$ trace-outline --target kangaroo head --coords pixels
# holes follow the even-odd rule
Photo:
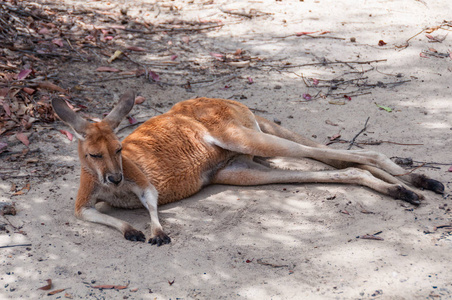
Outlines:
[[[55,112],[59,117],[73,129],[79,140],[78,150],[82,168],[97,177],[99,182],[104,185],[118,185],[122,183],[123,177],[121,150],[121,143],[116,135],[114,131],[118,126],[123,118],[128,114],[133,107],[135,98],[133,92],[128,92],[120,98],[118,103],[113,109],[101,122],[95,123],[91,123],[77,115],[62,99],[56,98],[52,100],[52,105]]]

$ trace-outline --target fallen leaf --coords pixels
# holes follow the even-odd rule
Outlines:
[[[313,79],[313,85],[316,86],[319,84],[319,80],[317,79]]]
[[[73,136],[72,133],[69,132],[65,130],[59,130],[62,134],[66,135],[69,140],[71,141],[73,140]]]
[[[135,99],[135,104],[142,104],[145,100],[146,99],[142,96],[137,96]]]
[[[374,235],[370,235],[366,234],[367,235],[358,236],[358,238],[363,239],[367,239],[376,240],[383,241],[384,239],[380,237]]]
[[[173,60],[177,59],[178,56],[176,55],[172,55],[171,57],[171,61],[175,61]]]
[[[149,77],[151,78],[156,82],[158,82],[160,80],[159,75],[152,71],[149,71]]]
[[[30,143],[27,136],[23,133],[17,133],[16,136],[16,138],[20,141],[26,146],[28,147]]]
[[[35,89],[27,87],[24,87],[22,90],[28,94],[31,95],[35,92]]]
[[[55,91],[57,91],[62,93],[66,93],[66,90],[50,82],[46,81],[42,82],[39,82],[38,84],[39,88]]]
[[[249,85],[250,84],[252,84],[254,82],[252,78],[251,77],[247,77]]]
[[[448,172],[452,172],[452,166],[450,166],[448,170]]]
[[[7,116],[11,116],[11,110],[9,104],[4,101],[3,100],[2,105],[3,107],[7,115]]]
[[[15,196],[25,194],[29,192],[27,191],[29,191],[31,187],[30,183],[27,183],[22,189],[14,193],[12,196]]]
[[[431,35],[427,34],[426,36],[427,38],[432,40],[436,40],[436,38]]]
[[[223,57],[224,57],[223,55],[219,53],[214,53],[212,52],[209,54],[218,60],[223,61]]]
[[[340,211],[343,215],[344,214],[350,215],[350,213],[346,210],[342,210]]]
[[[23,69],[25,70],[21,70],[18,75],[17,78],[18,80],[22,80],[26,78],[32,71],[31,69]]]
[[[62,39],[53,39],[52,42],[53,43],[60,47],[63,47],[64,46],[63,43]]]
[[[253,262],[254,259],[250,260],[248,259],[244,262],[249,263]]]
[[[108,59],[108,62],[111,63],[116,59],[122,54],[122,51],[118,50],[116,50],[114,54]]]
[[[236,62],[229,62],[228,65],[233,66],[239,68],[248,67],[250,65],[250,61],[240,61]]]
[[[116,285],[99,285],[97,286],[91,286],[92,288],[99,289],[113,289],[120,290],[125,289],[129,286],[128,285],[124,286]]]
[[[344,99],[345,98],[349,101],[351,101],[352,98],[350,96],[346,95],[344,95]]]
[[[67,293],[65,293],[64,297],[68,299],[73,299],[73,296],[71,294]]]
[[[50,279],[48,279],[46,280],[48,284],[39,288],[41,290],[50,290],[52,287],[52,280]]]
[[[127,47],[127,50],[139,52],[143,52],[147,51],[147,50],[141,47],[137,47],[131,46],[132,47]]]
[[[317,32],[317,31],[313,32],[299,32],[295,33],[296,36],[300,36],[313,34]]]
[[[421,52],[419,55],[421,55],[419,56],[423,58],[427,58],[429,57],[425,54]]]
[[[310,101],[312,98],[313,97],[309,94],[303,94],[302,96],[304,97],[302,98],[308,101]]]
[[[67,289],[60,289],[52,291],[47,294],[49,296],[57,294],[66,290]]]
[[[383,46],[387,44],[387,43],[382,40],[379,40],[378,45],[379,46]]]
[[[99,67],[95,70],[98,72],[120,72],[120,70],[116,68],[110,67]]]
[[[191,39],[187,36],[183,36],[185,37],[182,37],[182,41],[186,44],[189,44],[190,40]]]
[[[46,27],[42,27],[44,28],[39,29],[38,33],[44,35],[46,35],[50,33],[50,32]]]
[[[392,109],[389,107],[381,105],[379,105],[376,103],[375,103],[378,108],[379,106],[379,108],[388,112],[392,112]]]
[[[133,288],[135,289],[130,289],[130,292],[137,292],[138,290],[138,288]]]
[[[174,284],[175,280],[170,281],[168,280],[169,285],[172,286]]]
[[[333,121],[327,120],[326,119],[325,123],[332,126],[338,126],[338,124],[331,122]]]
[[[242,53],[242,49],[239,48],[238,50],[237,48],[234,54],[236,56],[240,56]]]
[[[8,144],[3,142],[0,142],[0,151],[5,150],[6,150],[6,147],[7,149]]]
[[[436,53],[439,52],[437,50],[433,48],[429,48],[429,51]]]
[[[330,139],[328,140],[333,141],[341,137],[341,134],[337,133],[338,134],[335,134],[331,137],[328,138]]]
[[[128,119],[129,123],[132,124],[136,124],[138,121],[133,117],[129,116]]]

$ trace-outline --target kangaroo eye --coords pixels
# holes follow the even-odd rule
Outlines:
[[[116,154],[120,154],[122,150],[122,148],[121,148],[117,150],[116,153]]]
[[[88,154],[93,158],[102,158],[102,154]]]

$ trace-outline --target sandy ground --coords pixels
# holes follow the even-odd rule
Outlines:
[[[345,140],[351,140],[363,127],[366,120],[370,116],[368,129],[357,140],[377,140],[397,142],[363,146],[390,156],[411,157],[416,161],[446,163],[416,170],[444,182],[446,195],[424,192],[426,198],[419,209],[358,186],[312,184],[290,184],[253,187],[210,186],[193,197],[160,208],[160,219],[172,240],[172,244],[159,247],[126,241],[118,232],[107,227],[77,220],[73,214],[73,204],[78,187],[79,173],[76,145],[52,127],[40,132],[30,145],[31,150],[41,148],[40,164],[28,163],[16,174],[32,174],[29,178],[0,180],[0,202],[15,202],[18,214],[6,217],[16,230],[1,216],[0,223],[5,223],[7,231],[0,231],[0,246],[32,244],[0,249],[0,298],[153,299],[452,299],[452,237],[450,229],[440,227],[451,223],[450,194],[451,183],[452,107],[450,92],[452,64],[451,59],[419,54],[432,48],[443,54],[452,49],[452,39],[449,35],[440,43],[430,43],[425,31],[411,40],[408,47],[397,48],[423,29],[436,26],[451,17],[452,3],[443,0],[353,1],[230,1],[208,1],[159,1],[158,7],[152,1],[95,1],[85,5],[87,9],[113,7],[112,12],[128,6],[128,14],[154,22],[162,22],[169,19],[190,20],[220,19],[225,25],[217,30],[191,33],[185,41],[180,34],[171,41],[191,49],[190,56],[179,56],[181,62],[197,59],[200,72],[179,70],[178,77],[163,68],[157,69],[162,81],[213,79],[202,65],[213,58],[208,53],[234,53],[237,48],[264,61],[230,71],[238,77],[191,85],[193,90],[147,83],[140,79],[113,81],[89,87],[89,92],[96,97],[96,113],[107,112],[123,91],[132,87],[147,100],[132,113],[140,121],[157,114],[153,107],[163,111],[176,102],[198,96],[229,98],[239,100],[270,120],[277,119],[285,126],[323,143],[339,132]],[[302,94],[316,95],[321,88],[307,87],[301,75],[310,82],[357,76],[367,77],[366,83],[376,85],[365,91],[370,93],[349,99],[317,98],[307,102]],[[61,83],[66,89],[75,86],[79,77],[93,75],[100,64],[78,64],[61,65],[61,72],[67,72],[67,80]],[[149,236],[148,215],[144,209],[134,210],[114,210],[109,213],[130,222]],[[369,64],[334,64],[294,67],[298,65],[320,62],[325,59],[330,62],[385,60]],[[52,290],[67,289],[51,297],[38,288],[46,284],[46,279],[53,279]],[[11,185],[24,186],[30,182],[31,188],[27,194],[12,197]],[[293,35],[297,32],[330,31],[318,39]],[[223,12],[229,10],[248,13],[265,13],[248,18]],[[357,239],[362,235],[376,233],[384,240]],[[96,289],[97,285],[129,286],[124,289]],[[150,38],[138,45],[152,48],[157,37]],[[438,30],[429,34],[440,39],[450,31]],[[308,168],[307,162],[291,162],[290,167]],[[392,113],[379,109],[374,103],[392,108]],[[336,144],[332,147],[346,149],[349,144]],[[68,8],[81,3],[64,1]],[[379,80],[384,83],[409,81],[402,84],[378,84]],[[56,129],[68,129],[61,123],[56,123]],[[121,136],[127,135],[133,128],[121,131]],[[18,143],[14,149],[20,151],[24,146]],[[378,46],[380,39],[388,44]],[[343,105],[330,104],[340,101]]]

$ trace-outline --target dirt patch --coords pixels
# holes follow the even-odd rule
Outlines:
[[[357,4],[345,1],[246,1],[235,3],[224,1],[134,1],[133,5],[122,1],[41,1],[1,2],[0,97],[0,199],[2,207],[13,207],[16,214],[0,215],[1,284],[0,295],[4,298],[38,298],[56,290],[54,297],[70,298],[189,299],[235,298],[266,299],[320,298],[445,299],[452,296],[450,266],[452,244],[450,207],[452,110],[450,95],[451,58],[450,17],[443,1],[405,1]],[[113,229],[77,220],[73,215],[73,203],[78,188],[79,172],[75,138],[70,142],[69,129],[54,119],[48,103],[53,96],[63,97],[89,119],[101,118],[126,89],[132,89],[145,99],[120,126],[119,136],[124,137],[145,120],[169,109],[174,103],[199,96],[233,99],[248,105],[254,112],[315,140],[342,149],[363,147],[401,158],[407,167],[442,181],[447,188],[444,196],[425,192],[426,199],[419,208],[393,200],[357,186],[304,184],[239,187],[211,186],[189,199],[160,208],[161,222],[173,240],[170,245],[159,247],[126,241]],[[111,214],[127,221],[148,234],[148,213],[144,210],[111,210]],[[309,162],[289,161],[287,167],[312,168]],[[49,290],[38,289],[47,285],[47,279],[53,280]]]

